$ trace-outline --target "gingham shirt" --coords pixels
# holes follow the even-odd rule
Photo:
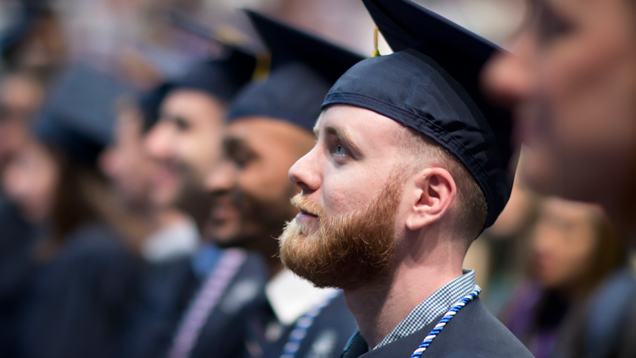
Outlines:
[[[436,318],[447,312],[455,303],[475,289],[475,274],[474,270],[463,270],[464,274],[448,283],[433,293],[411,311],[407,317],[398,324],[374,349],[387,345],[412,334],[422,329],[429,324]],[[356,332],[347,345],[343,357],[346,358],[356,358],[369,351],[368,345],[360,333]]]

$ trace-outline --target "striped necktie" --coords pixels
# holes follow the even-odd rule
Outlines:
[[[224,252],[215,269],[211,272],[198,293],[194,298],[182,320],[173,343],[172,348],[168,356],[170,358],[188,358],[208,318],[217,304],[230,283],[246,259],[246,252],[236,249],[229,249]]]

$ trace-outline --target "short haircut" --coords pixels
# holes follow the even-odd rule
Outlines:
[[[405,126],[404,136],[400,142],[404,149],[411,152],[412,156],[408,156],[408,165],[414,170],[419,170],[427,167],[438,166],[448,170],[455,182],[457,188],[456,201],[456,214],[453,220],[453,226],[459,229],[458,235],[466,238],[468,246],[480,235],[486,222],[488,214],[488,206],[483,192],[473,177],[459,160],[449,151],[433,140]]]

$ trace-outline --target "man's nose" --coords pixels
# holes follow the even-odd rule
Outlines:
[[[236,182],[236,169],[233,163],[227,160],[223,160],[208,174],[205,185],[208,192],[212,194],[226,192],[231,190],[235,186]]]
[[[515,53],[501,52],[494,55],[484,69],[482,73],[482,85],[487,95],[494,101],[506,107],[511,107],[527,98],[531,94],[534,76],[532,75],[530,67],[530,58],[533,45],[528,35],[523,38],[520,38],[514,46]]]
[[[315,148],[301,158],[289,169],[288,174],[291,181],[302,190],[306,194],[318,190],[321,184],[321,177],[318,169],[318,165],[316,155],[316,150]]]
[[[154,126],[146,136],[144,142],[144,146],[146,151],[150,157],[156,159],[163,158],[167,157],[172,150],[172,146],[174,145],[174,141],[171,138],[170,132],[166,125],[160,122]]]

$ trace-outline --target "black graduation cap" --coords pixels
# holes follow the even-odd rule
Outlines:
[[[140,98],[140,105],[144,118],[144,128],[149,129],[158,119],[160,105],[167,94],[173,90],[181,88],[193,89],[208,93],[218,100],[229,104],[241,88],[250,81],[256,68],[257,62],[256,56],[240,46],[222,42],[210,29],[181,16],[173,15],[171,18],[174,23],[185,30],[209,40],[220,43],[223,47],[223,54],[219,57],[211,58],[197,63],[190,68],[185,75],[167,81],[150,91]]]
[[[105,146],[111,141],[116,115],[115,101],[124,96],[132,93],[131,89],[110,75],[99,71],[87,65],[78,64],[66,71],[53,85],[42,110],[35,122],[35,132],[39,139],[62,150],[72,162],[83,165],[94,166],[98,155]]]
[[[267,117],[287,121],[311,131],[320,113],[320,106],[331,85],[348,69],[363,58],[359,55],[355,54],[319,38],[254,12],[245,11],[271,52],[271,71],[265,82],[253,82],[240,92],[229,111],[228,120],[231,121],[246,117],[255,116]]]
[[[513,176],[509,172],[509,163],[514,151],[510,143],[511,128],[512,124],[509,113],[494,107],[484,97],[479,86],[479,74],[486,61],[494,52],[500,50],[496,46],[446,19],[408,0],[362,0],[394,52],[390,55],[371,58],[360,63],[345,73],[331,89],[323,104],[323,108],[333,104],[348,104],[368,109],[388,117],[431,138],[454,154],[473,176],[485,195],[488,206],[488,216],[485,227],[491,226],[507,203],[512,189]]]

